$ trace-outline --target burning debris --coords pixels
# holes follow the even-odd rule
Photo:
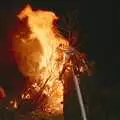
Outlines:
[[[27,79],[28,83],[30,83],[25,89],[21,96],[20,95],[21,101],[28,100],[32,100],[32,105],[33,105],[37,106],[37,110],[46,112],[52,114],[63,114],[63,101],[64,91],[65,93],[64,85],[65,81],[70,82],[68,81],[66,76],[73,76],[73,77],[70,78],[73,79],[75,75],[71,72],[75,71],[73,72],[78,76],[80,76],[80,73],[87,72],[88,70],[88,66],[86,61],[86,57],[77,50],[72,47],[69,43],[69,41],[65,39],[62,35],[59,34],[57,29],[56,28],[53,24],[54,20],[57,20],[58,18],[53,12],[45,11],[41,10],[33,11],[31,7],[28,4],[25,9],[21,11],[21,12],[18,16],[19,19],[24,22],[27,18],[27,27],[29,28],[23,28],[17,33],[16,34],[13,40],[13,44],[14,56],[20,70]],[[16,102],[17,106],[22,102]],[[28,29],[30,30],[25,30],[23,29]]]

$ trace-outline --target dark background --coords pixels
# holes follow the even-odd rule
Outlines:
[[[8,34],[16,22],[16,15],[19,11],[23,9],[26,4],[28,3],[32,4],[33,8],[45,8],[54,10],[57,14],[62,14],[66,11],[72,10],[75,6],[79,8],[80,24],[80,33],[83,39],[78,42],[82,42],[84,51],[88,54],[89,60],[94,60],[96,64],[95,66],[96,70],[95,74],[91,77],[83,77],[82,81],[81,86],[83,85],[84,95],[88,97],[86,103],[88,107],[88,116],[90,120],[120,120],[120,102],[119,104],[120,98],[120,94],[119,92],[120,88],[119,60],[120,62],[119,53],[119,31],[117,31],[119,19],[118,13],[119,13],[117,5],[116,7],[111,0],[108,1],[104,0],[83,0],[85,1],[79,0],[80,1],[74,0],[38,0],[30,1],[24,0],[19,1],[15,0],[9,1],[5,0],[0,2],[0,69],[0,84],[5,89],[7,93],[12,92],[19,89],[14,87],[13,87],[15,83],[21,83],[21,89],[23,81],[21,81],[21,75],[18,70],[16,66],[12,60],[10,53],[8,49],[8,45],[6,44],[9,38]],[[71,98],[70,102],[66,110],[65,115],[66,119],[71,120],[79,120],[80,112],[79,106],[77,102],[77,98],[75,94]],[[114,9],[113,11],[113,7],[115,7]],[[16,80],[17,77],[17,82]]]

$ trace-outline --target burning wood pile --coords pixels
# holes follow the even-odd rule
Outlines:
[[[10,106],[11,104],[14,108],[19,109],[19,107],[22,103],[24,101],[31,101],[32,105],[35,106],[36,110],[46,112],[54,115],[63,114],[63,110],[64,104],[63,106],[64,98],[64,93],[68,93],[65,87],[64,87],[66,83],[68,87],[69,83],[74,77],[74,74],[79,77],[81,73],[86,72],[88,71],[88,67],[86,57],[85,55],[81,53],[70,45],[68,40],[66,39],[61,35],[60,35],[58,31],[54,25],[53,22],[59,18],[52,12],[48,11],[38,10],[34,11],[30,6],[31,5],[27,5],[25,9],[22,10],[18,16],[22,24],[26,24],[24,25],[19,27],[16,32],[13,38],[12,44],[12,48],[14,52],[14,57],[19,68],[19,69],[26,78],[27,84],[26,88],[25,89],[21,94],[19,98],[19,100],[16,98],[10,101]]]

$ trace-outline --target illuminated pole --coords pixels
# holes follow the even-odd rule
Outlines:
[[[79,84],[78,79],[73,70],[73,74],[74,78],[73,78],[75,85],[76,90],[78,98],[78,99],[80,106],[82,114],[83,120],[87,120],[87,117],[85,108],[82,96],[81,90]]]
[[[81,110],[81,112],[83,120],[87,120],[87,117],[85,108],[82,96],[81,90],[79,84],[78,79],[75,73],[74,72],[74,68],[73,70],[73,79],[75,86],[78,98],[78,100]],[[70,56],[75,54],[77,51],[76,51],[72,48],[70,49],[66,49],[65,51],[66,55],[65,55],[67,59],[70,59]],[[70,30],[66,30],[62,28],[60,28],[68,32],[69,34],[69,42],[71,38],[71,31]]]
[[[74,71],[73,67],[72,66],[73,75],[73,79],[75,86],[78,98],[78,101],[80,106],[83,119],[83,120],[87,120],[87,117],[85,108],[83,100],[81,91],[78,80],[77,76]],[[67,49],[66,51],[65,49],[66,57],[66,58],[70,59],[70,56],[75,54],[75,53],[74,49]]]

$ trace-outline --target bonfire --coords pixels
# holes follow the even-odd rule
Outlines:
[[[27,5],[17,16],[20,20],[22,22],[27,24],[24,27],[19,29],[15,34],[13,38],[12,44],[12,48],[14,52],[14,57],[18,66],[20,70],[27,80],[27,86],[21,94],[20,96],[20,100],[14,99],[10,101],[10,104],[12,104],[14,108],[18,109],[22,101],[26,101],[28,100],[32,101],[32,105],[37,106],[34,108],[38,111],[40,111],[55,115],[58,115],[63,114],[64,100],[64,96],[67,90],[66,90],[64,86],[69,83],[72,79],[76,79],[76,77],[79,77],[81,73],[88,71],[88,67],[86,57],[85,55],[81,53],[70,44],[68,39],[64,38],[59,32],[57,28],[57,26],[55,26],[54,22],[59,19],[55,14],[55,13],[51,11],[37,10],[32,10],[31,6]]]

